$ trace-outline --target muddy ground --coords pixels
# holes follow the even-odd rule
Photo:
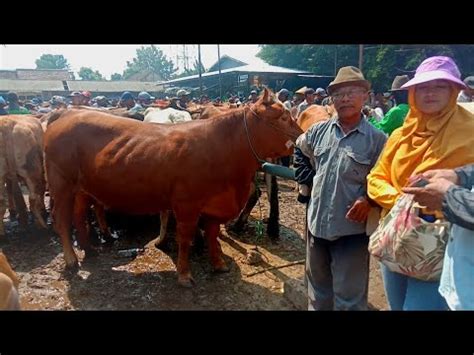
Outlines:
[[[80,270],[72,273],[63,271],[65,265],[59,238],[51,231],[40,231],[31,224],[27,231],[20,231],[17,223],[10,221],[8,214],[5,219],[7,236],[0,240],[0,245],[20,279],[20,291],[22,309],[31,310],[292,310],[305,309],[306,298],[302,281],[304,270],[305,244],[303,239],[304,221],[304,206],[296,201],[297,192],[293,190],[294,182],[280,180],[280,216],[281,234],[279,242],[272,242],[267,236],[258,239],[255,234],[255,221],[260,218],[260,206],[255,206],[247,231],[238,235],[221,227],[220,244],[231,272],[224,274],[212,274],[207,251],[194,251],[191,257],[191,268],[196,284],[191,290],[178,287],[176,271],[177,250],[173,230],[169,229],[167,247],[163,251],[149,244],[155,235],[144,232],[129,237],[121,235],[111,247],[100,246],[99,256],[83,261]],[[371,259],[369,291],[369,302],[372,309],[387,309],[386,302],[377,263]],[[144,253],[135,257],[119,257],[118,250],[145,246]],[[268,214],[268,201],[261,197],[261,212],[264,219]],[[272,267],[291,264],[286,267],[255,273]],[[84,254],[76,248],[81,261]]]

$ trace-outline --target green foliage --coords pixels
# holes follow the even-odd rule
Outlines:
[[[96,69],[95,73],[91,68],[85,67],[81,67],[78,73],[79,77],[83,80],[96,81],[105,80],[105,79]]]
[[[115,73],[111,75],[111,80],[114,81],[118,81],[123,79],[121,74],[117,73]]]
[[[40,58],[35,61],[36,67],[36,69],[70,69],[70,66],[67,60],[68,59],[65,59],[63,55],[42,54]]]
[[[162,78],[164,80],[169,80],[176,70],[171,60],[166,57],[160,49],[153,45],[146,47],[143,46],[136,51],[136,57],[131,62],[127,61],[127,67],[123,73],[123,79],[126,79],[135,74],[144,71],[151,72]]]
[[[371,84],[375,91],[385,91],[389,89],[395,76],[406,74],[413,76],[418,65],[426,58],[436,55],[445,55],[453,57],[459,67],[463,77],[474,74],[474,45],[364,45],[362,71]],[[262,45],[258,56],[269,64],[313,72],[319,75],[335,75],[340,67],[351,65],[358,66],[359,60],[359,45]]]
[[[178,75],[175,75],[174,78],[179,78],[188,76],[195,75],[199,74],[199,64],[198,60],[195,60],[193,69],[188,69],[184,71],[184,72]],[[205,73],[206,69],[205,68],[201,62],[201,73]]]

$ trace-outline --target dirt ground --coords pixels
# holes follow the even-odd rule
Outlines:
[[[279,180],[280,192],[280,240],[272,243],[266,235],[258,241],[255,235],[255,221],[260,218],[260,207],[263,218],[268,216],[268,201],[263,197],[253,210],[247,231],[238,235],[221,227],[220,244],[231,272],[223,274],[212,274],[207,251],[191,254],[191,268],[196,284],[193,289],[185,289],[177,285],[176,265],[177,253],[173,231],[169,230],[169,247],[163,251],[147,244],[153,239],[153,235],[138,235],[133,238],[121,237],[111,247],[100,247],[99,256],[82,261],[80,271],[72,273],[63,271],[65,264],[59,239],[51,230],[41,231],[32,226],[26,231],[20,231],[17,223],[5,217],[6,237],[0,240],[0,245],[20,279],[19,292],[23,309],[28,310],[301,310],[305,309],[306,297],[303,284],[305,245],[303,238],[304,224],[304,206],[296,201],[297,192],[293,190],[294,182]],[[377,263],[371,259],[369,290],[369,301],[371,309],[388,309]],[[145,252],[135,258],[119,257],[118,250],[145,246]],[[292,263],[293,265],[252,274],[268,268]],[[76,248],[81,260],[84,254]]]

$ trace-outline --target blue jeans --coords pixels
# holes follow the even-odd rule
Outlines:
[[[308,293],[308,310],[367,310],[369,264],[368,243],[368,236],[363,234],[343,236],[334,241],[330,241],[314,237],[308,230],[307,245],[306,274]]]
[[[384,264],[380,263],[386,296],[391,310],[448,310],[448,307],[444,299],[438,291],[439,285],[439,281],[435,282],[429,282],[423,281],[398,273],[390,271]]]

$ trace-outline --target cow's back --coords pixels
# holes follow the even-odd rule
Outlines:
[[[303,131],[307,131],[311,126],[318,122],[326,120],[330,118],[334,112],[332,108],[333,107],[316,105],[312,105],[306,109],[298,118],[297,123]]]

